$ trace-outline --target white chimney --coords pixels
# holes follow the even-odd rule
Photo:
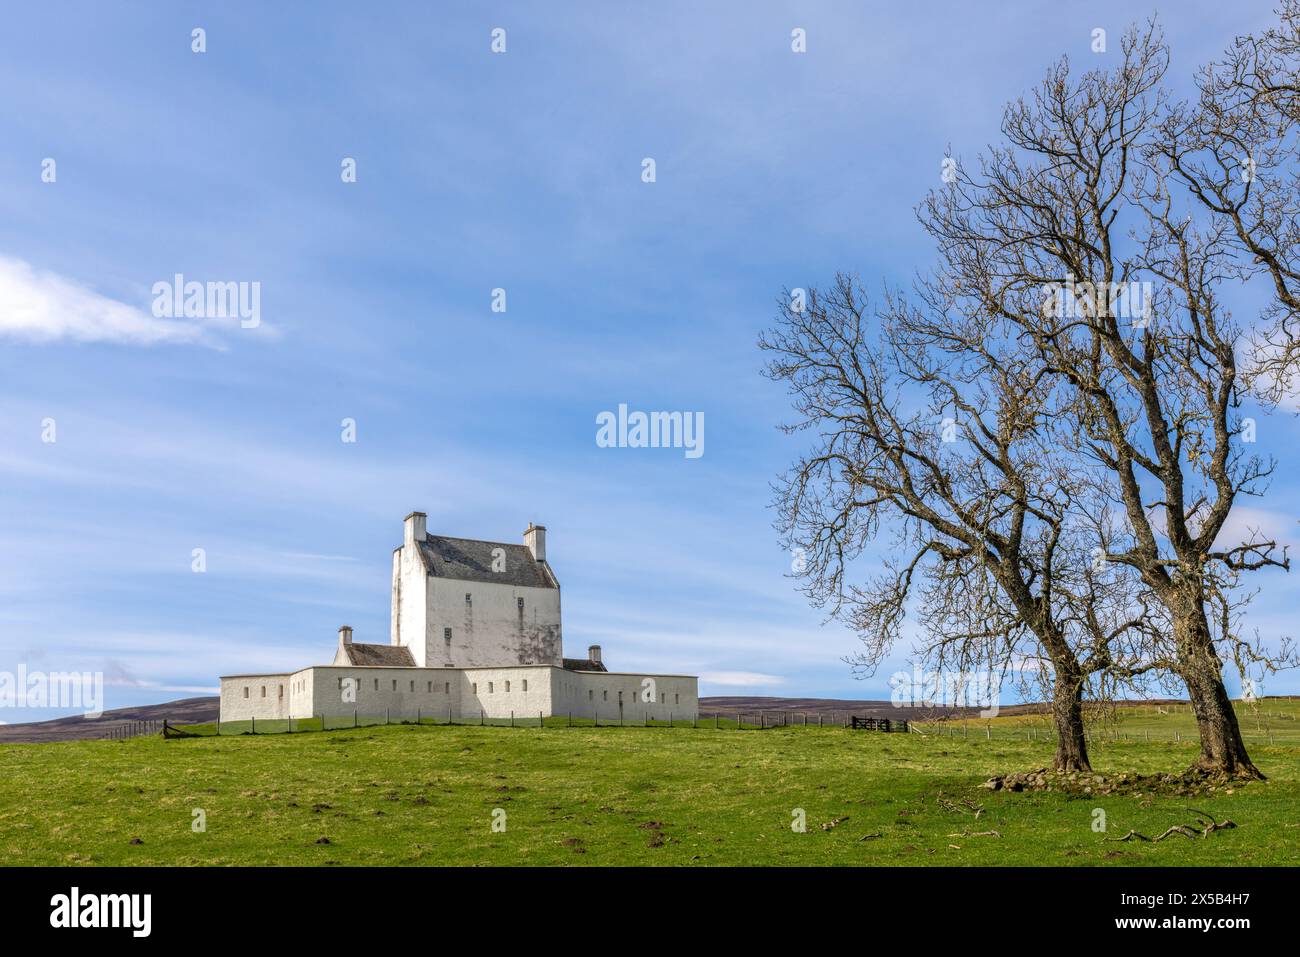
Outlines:
[[[530,522],[530,524],[524,533],[524,543],[536,560],[542,562],[546,561],[546,530],[544,526],[536,525]]]
[[[590,645],[588,651],[588,660],[597,664],[601,663],[601,645]]]
[[[352,644],[353,628],[349,625],[344,625],[339,627],[339,644],[342,646]]]
[[[427,536],[426,529],[426,514],[418,511],[413,511],[404,518],[404,546],[410,546],[417,542],[424,542]]]

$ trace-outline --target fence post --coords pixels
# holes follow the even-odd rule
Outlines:
[[[568,727],[572,728],[572,712],[571,709],[568,713]]]
[[[221,731],[221,721],[219,715],[216,722],[216,735],[220,737]]]
[[[991,740],[991,723],[986,722],[986,740]]]
[[[510,715],[510,727],[514,727],[514,712],[515,711],[511,710]]]
[[[250,729],[251,733],[256,734],[255,723],[255,716],[250,719]]]
[[[385,717],[385,723],[387,726],[390,722],[391,714],[391,708],[387,706]]]
[[[481,708],[480,724],[482,727],[485,723],[485,710]]]
[[[421,708],[417,706],[417,725],[421,723]]]
[[[539,710],[539,729],[544,728],[544,717],[543,712]]]

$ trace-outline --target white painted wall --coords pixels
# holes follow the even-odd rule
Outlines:
[[[468,668],[511,664],[532,665],[538,664],[561,665],[562,654],[560,590],[428,577],[426,614],[427,630],[425,661],[430,666]],[[446,628],[451,628],[451,642],[446,641]]]
[[[692,676],[615,674],[592,672],[570,672],[551,666],[452,669],[337,666],[314,666],[292,674],[231,676],[221,678],[221,721],[317,716],[374,718],[388,715],[393,720],[446,716],[449,708],[455,719],[471,719],[482,714],[489,718],[530,718],[568,715],[604,720],[638,722],[648,716],[654,720],[691,720],[698,715],[697,679]],[[644,701],[648,680],[653,681],[654,701]],[[355,680],[355,693],[345,695],[344,679]]]
[[[435,667],[444,663],[438,660],[429,660],[427,614],[429,601],[428,594],[428,577],[425,566],[414,544],[405,544],[393,553],[392,614],[390,629],[390,644],[408,646],[418,667]]]
[[[221,678],[220,718],[224,721],[239,721],[254,718],[282,719],[290,716],[291,699],[290,682],[292,677],[288,674],[270,674],[226,677]]]
[[[698,715],[698,679],[693,676],[665,675],[645,675],[624,673],[576,672],[554,669],[552,674],[555,715],[572,714],[576,717],[594,717],[600,720],[639,722],[648,717],[653,720],[694,720]]]

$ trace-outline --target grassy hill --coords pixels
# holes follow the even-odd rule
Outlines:
[[[0,854],[10,864],[678,864],[919,864],[1205,865],[1300,864],[1300,747],[1294,742],[1252,745],[1252,754],[1269,779],[1190,797],[1155,791],[1118,795],[988,792],[980,784],[994,774],[1049,764],[1052,744],[1021,717],[997,718],[997,733],[974,722],[927,726],[927,734],[887,734],[811,726],[773,729],[381,726],[316,733],[2,745],[7,787],[0,791]],[[1098,771],[1151,773],[1182,770],[1196,755],[1194,739],[1175,743],[1168,727],[1189,718],[1144,709],[1140,719],[1159,731],[1149,739],[1096,740],[1094,764]],[[1175,835],[1159,843],[1113,841],[1131,829],[1152,836],[1195,818],[1190,807],[1239,826],[1197,840]],[[1295,714],[1298,703],[1273,701],[1269,712]],[[1107,813],[1107,833],[1091,830],[1098,807]],[[791,830],[796,808],[806,816],[806,833]],[[494,813],[504,812],[505,832],[493,831]],[[202,810],[207,830],[194,831],[195,810]]]

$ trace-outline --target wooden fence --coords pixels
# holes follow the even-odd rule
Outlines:
[[[163,732],[167,719],[151,719],[149,720],[125,721],[106,729],[102,736],[103,738],[123,740],[129,738],[148,735]]]

